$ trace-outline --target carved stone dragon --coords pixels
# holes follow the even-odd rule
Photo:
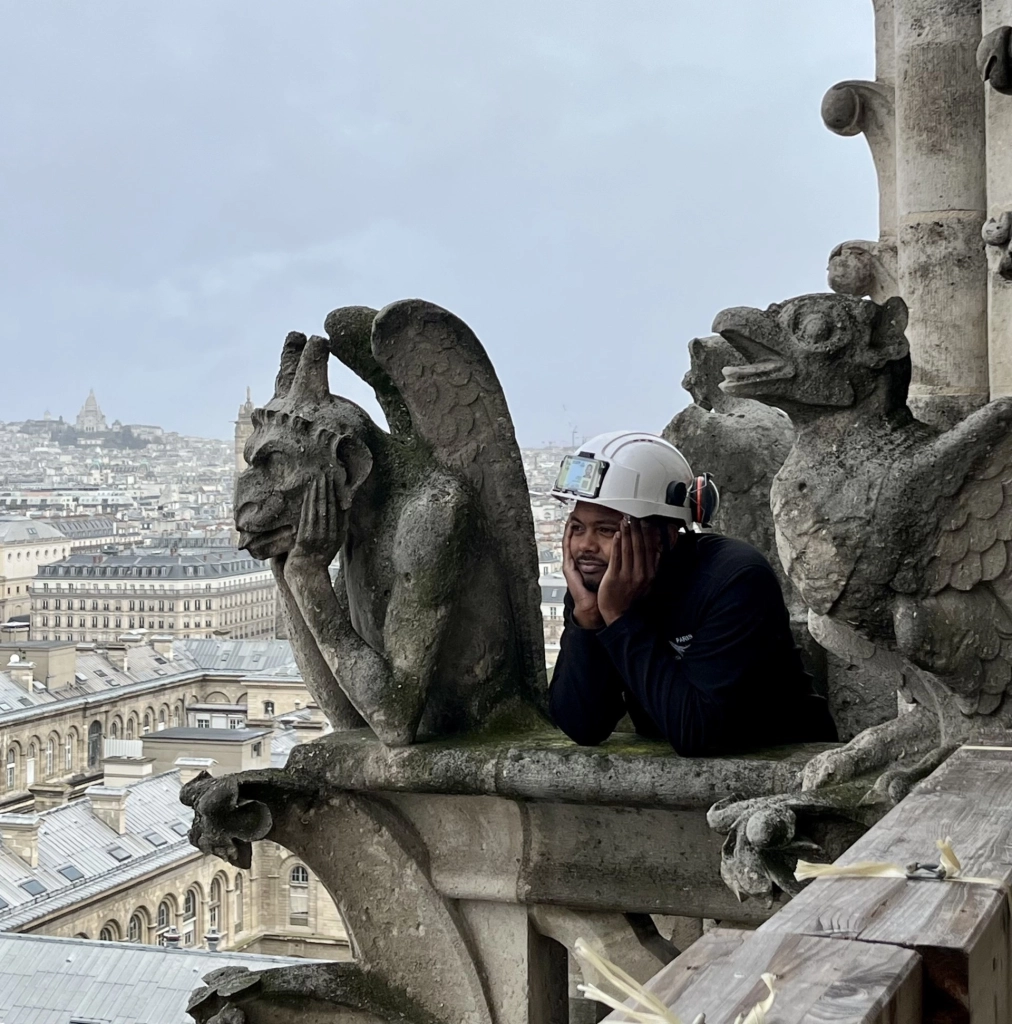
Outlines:
[[[877,661],[901,669],[905,696],[915,707],[893,720],[867,729],[844,747],[814,757],[803,773],[805,790],[882,771],[873,792],[884,801],[900,799],[914,781],[933,769],[956,744],[1012,726],[1012,703],[1007,699],[1012,668],[1012,397],[995,400],[944,433],[915,419],[906,404],[911,362],[905,337],[906,305],[897,297],[880,304],[849,296],[818,294],[794,298],[765,310],[737,308],[720,312],[713,326],[747,361],[727,368],[724,388],[729,394],[756,399],[786,411],[795,425],[797,440],[773,484],[771,500],[782,564],[809,606],[812,632],[827,648],[853,660]]]
[[[273,399],[252,414],[254,429],[244,451],[248,467],[237,480],[234,509],[241,545],[256,557],[271,559],[296,659],[308,687],[337,729],[369,725],[383,742],[394,745],[470,731],[507,717],[529,721],[543,698],[545,672],[534,534],[521,459],[501,385],[478,339],[462,321],[442,308],[420,300],[404,300],[377,311],[358,306],[335,310],[325,319],[329,339],[292,332],[285,341]],[[391,429],[383,431],[355,402],[330,394],[327,363],[331,352],[373,387]],[[340,551],[340,570],[332,583],[329,568]]]

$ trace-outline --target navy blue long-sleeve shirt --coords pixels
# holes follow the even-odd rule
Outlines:
[[[815,694],[790,630],[789,617],[776,575],[762,554],[746,542],[714,534],[683,534],[662,561],[651,592],[610,625],[599,630],[581,628],[572,618],[573,601],[567,593],[564,629],[550,690],[550,711],[555,724],[578,744],[595,745],[607,738],[627,711],[640,735],[665,738],[683,756],[714,755],[791,742],[836,740],[837,735],[825,700]]]

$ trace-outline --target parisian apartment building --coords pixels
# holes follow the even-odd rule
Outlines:
[[[335,901],[304,863],[274,843],[258,843],[250,870],[240,870],[193,848],[187,839],[193,811],[178,800],[182,784],[201,770],[216,774],[283,765],[294,746],[327,731],[324,717],[307,692],[286,640],[152,639],[104,647],[88,642],[25,641],[0,645],[0,932],[323,958],[348,957],[347,937]]]
[[[105,643],[116,642],[125,631],[145,630],[174,638],[191,639],[224,636],[240,639],[266,638],[275,636],[277,606],[276,587],[269,565],[231,547],[209,546],[202,548],[165,547],[161,549],[139,548],[94,552],[76,552],[38,569],[31,585],[31,638],[44,640]]]

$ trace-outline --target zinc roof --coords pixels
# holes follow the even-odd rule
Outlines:
[[[226,966],[246,967],[255,971],[313,961],[268,955],[165,948],[154,946],[19,934],[0,934],[0,1020],[5,1024],[66,1024],[75,1020],[96,1021],[105,1024],[192,1024],[185,1010],[190,995],[210,972]]]
[[[64,539],[63,534],[52,526],[42,521],[15,515],[0,515],[0,544],[5,544],[22,542],[31,543],[54,538]]]
[[[185,837],[172,829],[172,824],[190,826],[193,810],[179,803],[180,777],[176,770],[135,782],[126,788],[125,833],[121,836],[94,813],[90,796],[34,815],[16,815],[17,819],[36,818],[38,826],[38,865],[34,869],[11,850],[0,844],[0,897],[8,906],[0,910],[0,931],[12,929],[172,862],[199,855]],[[60,873],[59,869],[73,864],[84,877],[73,882]],[[34,896],[21,886],[31,878],[45,887],[45,892]],[[167,841],[159,847],[144,837],[153,832]],[[130,855],[120,860],[108,852],[117,846]]]

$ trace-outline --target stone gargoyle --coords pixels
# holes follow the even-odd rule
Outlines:
[[[843,747],[815,756],[803,771],[803,787],[808,790],[882,772],[868,796],[889,803],[900,798],[959,744],[1012,726],[1012,701],[1007,700],[1012,666],[1012,397],[995,400],[944,433],[915,419],[905,403],[912,365],[905,333],[907,309],[900,297],[881,303],[841,295],[817,294],[798,297],[766,309],[736,308],[720,312],[713,326],[747,361],[727,368],[723,387],[729,394],[755,399],[788,412],[797,432],[793,448],[773,483],[771,501],[781,562],[809,608],[812,633],[824,646],[846,658],[901,671],[903,696],[914,706],[892,720],[868,728]]]
[[[661,434],[684,453],[692,468],[713,470],[720,486],[720,506],[713,524],[719,532],[749,541],[769,558],[783,585],[788,583],[775,556],[774,528],[769,508],[770,486],[792,447],[794,432],[789,418],[781,411],[722,391],[723,368],[741,360],[735,349],[719,335],[693,339],[689,344],[690,367],[681,384],[694,401],[675,415]],[[787,585],[784,593],[789,602],[794,596]],[[799,613],[803,602],[795,598]]]
[[[327,338],[291,333],[285,341],[273,399],[252,414],[254,430],[245,447],[246,470],[237,479],[234,508],[241,548],[272,563],[296,659],[308,687],[337,730],[366,724],[389,746],[470,731],[509,718],[514,723],[534,718],[543,699],[545,672],[534,532],[522,464],[505,398],[491,363],[477,338],[461,320],[442,308],[420,300],[404,300],[377,311],[358,306],[335,310],[326,319]],[[390,427],[384,431],[353,401],[330,394],[327,364],[331,353],[371,385]],[[340,568],[333,583],[329,568],[340,552]]]

